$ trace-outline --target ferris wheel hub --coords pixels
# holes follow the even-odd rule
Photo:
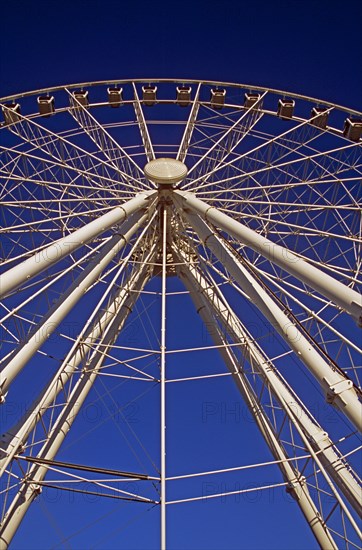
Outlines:
[[[158,158],[147,163],[144,169],[144,173],[148,179],[160,185],[160,186],[171,185],[171,186],[180,182],[186,177],[188,171],[186,165],[182,162],[178,160],[170,158]]]

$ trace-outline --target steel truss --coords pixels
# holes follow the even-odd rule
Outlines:
[[[30,507],[45,487],[116,499],[160,510],[160,548],[165,550],[172,533],[167,527],[167,509],[172,505],[246,492],[251,489],[169,499],[171,483],[262,465],[238,466],[171,476],[167,459],[168,387],[177,383],[191,384],[224,376],[233,380],[280,473],[282,482],[258,488],[283,487],[297,504],[321,549],[357,548],[361,534],[358,526],[362,497],[355,456],[359,450],[356,432],[361,429],[361,396],[358,370],[361,350],[355,336],[362,321],[362,300],[358,290],[362,270],[359,180],[362,169],[359,139],[352,138],[350,118],[342,131],[319,117],[345,112],[340,107],[320,102],[323,109],[285,116],[271,109],[269,101],[277,92],[264,89],[246,89],[245,102],[240,102],[240,85],[189,81],[191,97],[183,96],[184,123],[168,114],[170,109],[180,109],[175,100],[165,96],[171,81],[158,81],[160,91],[148,86],[154,95],[148,100],[140,81],[118,81],[115,90],[126,87],[119,118],[113,125],[103,113],[107,103],[87,103],[74,91],[87,85],[46,90],[46,96],[66,97],[67,104],[59,107],[59,126],[16,108],[16,102],[29,99],[26,94],[1,101],[10,145],[1,147],[0,177],[3,184],[0,195],[3,206],[3,271],[0,284],[3,354],[1,360],[1,401],[4,408],[27,374],[36,372],[41,362],[52,366],[50,380],[32,378],[28,388],[35,401],[11,424],[5,425],[0,450],[2,508],[0,548],[8,548]],[[106,378],[158,389],[159,458],[154,461],[140,438],[131,426],[133,435],[153,469],[119,468],[55,459],[89,397]],[[172,349],[167,346],[172,296],[189,296],[211,337],[212,346]],[[293,385],[292,367],[297,366],[317,383],[317,391],[338,421],[338,429],[328,432]],[[168,376],[172,354],[217,349],[227,369],[218,374],[206,360],[191,376]],[[144,163],[167,157],[188,165],[187,179],[169,184],[144,177]],[[243,315],[247,308],[273,333],[274,345],[266,343],[267,331],[257,335]],[[121,338],[137,318],[145,338],[140,344],[125,345]],[[228,91],[222,104],[213,103],[215,95],[205,99],[205,90],[220,91],[220,85]],[[64,327],[70,318],[79,316],[76,333],[66,336]],[[159,300],[158,320],[151,318],[152,300]],[[175,126],[175,142],[167,143],[169,125]],[[147,118],[151,104],[160,118]],[[185,290],[172,290],[176,276]],[[311,98],[293,97],[311,106]],[[122,133],[130,131],[129,141],[122,142]],[[169,164],[164,176],[169,178],[174,166]],[[51,345],[54,334],[61,343]],[[61,116],[70,124],[63,129]],[[266,122],[274,116],[270,131]],[[345,440],[351,444],[343,451]]]

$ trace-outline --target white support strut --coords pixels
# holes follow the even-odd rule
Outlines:
[[[196,307],[206,326],[214,327],[210,334],[216,345],[220,346],[220,352],[229,370],[233,375],[238,388],[246,403],[255,421],[274,457],[278,462],[284,478],[288,483],[288,489],[293,495],[314,535],[321,547],[326,550],[334,550],[338,548],[330,532],[320,516],[316,507],[311,497],[303,476],[293,468],[283,447],[279,442],[273,430],[269,420],[259,403],[248,381],[238,368],[237,361],[231,349],[224,347],[225,341],[222,331],[216,329],[209,305],[202,294],[198,292],[193,280],[187,274],[187,270],[180,275],[190,293]]]
[[[219,227],[238,240],[243,244],[251,248],[273,263],[277,265],[327,298],[354,317],[362,327],[362,297],[359,293],[343,284],[314,266],[293,252],[284,247],[274,243],[265,237],[227,215],[216,208],[199,199],[192,193],[179,191],[175,191],[174,195],[184,210],[190,209],[199,214],[206,220]]]
[[[122,288],[117,295],[112,308],[108,308],[94,324],[90,329],[86,326],[81,332],[56,373],[52,381],[42,394],[21,419],[5,433],[1,437],[0,444],[1,448],[0,453],[0,478],[16,453],[24,444],[29,434],[36,424],[42,417],[71,378],[83,360],[87,352],[97,341],[117,312],[117,305],[123,298],[125,290]],[[152,260],[155,250],[151,250],[146,260]],[[133,246],[131,253],[136,249]],[[137,248],[139,243],[135,243]]]
[[[144,147],[146,156],[148,161],[154,160],[155,156],[152,143],[149,134],[143,111],[139,98],[136,85],[133,82],[134,97],[134,101],[133,103],[136,116],[140,131],[140,132]]]
[[[40,347],[43,345],[65,317],[84,295],[88,289],[98,278],[105,268],[126,244],[139,227],[147,220],[147,214],[141,216],[137,213],[121,226],[119,232],[112,237],[101,250],[100,254],[97,255],[80,274],[69,287],[66,292],[61,295],[57,301],[27,337],[26,342],[19,346],[14,354],[12,354],[3,368],[0,373],[0,403],[4,403],[10,384]]]
[[[102,344],[97,346],[87,370],[83,372],[71,393],[68,400],[53,427],[38,456],[47,460],[52,460],[56,455],[62,443],[95,381],[106,356],[106,352],[111,346],[125,322],[140,291],[149,278],[149,270],[140,268],[130,282],[129,289],[122,289],[118,297],[111,306],[111,311],[106,312],[105,324],[103,328]],[[0,550],[6,550],[9,545],[29,507],[41,490],[40,482],[44,479],[48,469],[46,465],[35,463],[21,485],[8,510],[0,529]]]
[[[301,402],[289,388],[286,382],[279,374],[276,368],[250,335],[227,302],[221,291],[215,284],[211,286],[197,267],[187,263],[187,257],[180,251],[180,263],[182,259],[189,268],[183,267],[181,272],[186,272],[187,279],[192,282],[193,289],[205,299],[213,313],[222,324],[223,330],[231,336],[234,342],[240,344],[239,349],[247,360],[254,368],[264,383],[266,382],[278,400],[287,404],[287,415],[291,409],[294,413],[291,421],[298,424],[320,457],[322,463],[330,475],[359,515],[362,517],[362,489],[356,475],[348,464],[340,458],[327,432],[320,427],[309,411],[306,411]]]
[[[199,109],[200,105],[199,100],[199,96],[201,85],[200,83],[197,88],[188,120],[185,129],[179,148],[176,159],[182,162],[186,162],[185,161],[193,133],[195,126],[195,124]]]
[[[4,297],[14,290],[20,288],[24,283],[56,263],[113,226],[118,224],[137,211],[148,206],[150,199],[155,195],[155,191],[146,191],[138,194],[133,198],[73,232],[65,237],[57,241],[33,255],[21,263],[10,269],[0,276],[0,298]]]
[[[327,400],[339,408],[359,430],[362,430],[362,406],[351,381],[342,375],[339,371],[332,369],[296,326],[252,275],[225,246],[200,217],[192,214],[187,214],[188,221],[199,236],[226,267],[230,273],[244,290],[250,299],[264,315],[312,373],[321,385],[327,396]]]
[[[161,480],[161,542],[161,550],[166,550],[166,369],[166,297],[167,253],[167,210],[165,206],[163,209],[162,246],[162,276],[161,307],[161,380],[160,384],[161,388],[161,405],[160,409],[161,423],[160,427],[161,433],[161,448],[160,446],[161,462],[160,474]]]

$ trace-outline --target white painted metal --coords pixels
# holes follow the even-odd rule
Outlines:
[[[161,185],[164,184],[172,185],[180,182],[187,176],[187,167],[180,161],[170,158],[158,158],[147,163],[144,169],[146,177],[151,181]]]
[[[205,279],[199,267],[188,262],[186,255],[178,250],[178,255],[184,264],[180,269],[181,275],[189,281],[188,287],[192,296],[195,292],[203,297],[213,312],[214,317],[218,318],[222,324],[226,332],[230,335],[250,364],[252,364],[261,377],[268,385],[279,400],[294,424],[298,424],[318,454],[322,463],[339,488],[343,492],[358,514],[362,517],[362,489],[357,476],[346,461],[342,460],[335,448],[333,443],[328,434],[316,421],[311,414],[305,410],[301,401],[289,387],[287,383],[279,374],[272,360],[263,352],[235,314],[218,287],[213,283],[212,287],[209,282]],[[214,322],[205,326],[216,327]],[[293,410],[293,416],[288,412]]]
[[[163,92],[171,88],[171,81],[158,80],[158,99],[144,109],[136,89],[145,81],[116,81],[126,87],[122,110],[107,111],[121,116],[115,123],[99,123],[94,113],[109,109],[109,102],[80,105],[73,90],[93,87],[110,83],[90,83],[47,90],[55,95],[55,116],[73,117],[79,125],[58,133],[39,123],[39,113],[11,116],[6,108],[8,125],[0,127],[1,133],[11,132],[19,146],[0,146],[0,199],[11,221],[3,230],[7,247],[3,267],[21,262],[4,274],[5,287],[1,327],[10,332],[4,340],[7,351],[4,394],[11,380],[45,340],[48,321],[59,323],[71,306],[75,312],[79,299],[90,285],[104,285],[106,290],[49,384],[22,418],[3,435],[0,447],[0,472],[6,496],[13,479],[21,488],[4,520],[4,532],[8,541],[42,484],[50,464],[35,463],[28,471],[32,484],[15,476],[23,462],[18,456],[45,427],[45,442],[39,457],[54,456],[90,386],[98,376],[154,381],[153,377],[140,369],[135,376],[107,372],[101,365],[108,352],[114,362],[119,347],[106,332],[117,333],[117,306],[133,304],[148,277],[161,274],[161,344],[153,349],[139,348],[139,353],[154,354],[160,359],[160,499],[158,503],[161,520],[161,548],[166,549],[166,505],[205,499],[201,496],[166,501],[166,481],[166,471],[166,353],[219,349],[229,372],[167,380],[186,383],[220,377],[233,377],[282,473],[284,482],[257,488],[288,487],[322,548],[353,547],[345,524],[359,533],[351,509],[362,512],[359,480],[345,459],[357,449],[342,453],[342,441],[356,436],[347,422],[341,437],[325,432],[275,367],[286,362],[294,350],[315,376],[331,402],[359,426],[359,404],[355,385],[335,365],[352,374],[358,385],[358,345],[343,324],[345,310],[358,321],[362,310],[357,287],[361,272],[360,256],[361,230],[354,215],[360,207],[357,185],[362,167],[356,159],[360,144],[348,142],[340,128],[316,128],[312,119],[295,116],[285,125],[275,118],[269,130],[264,122],[278,114],[275,110],[282,92],[252,87],[248,92],[258,91],[259,103],[248,109],[240,103],[242,85],[220,84],[227,89],[223,110],[213,111],[208,100],[210,90],[221,83],[188,81],[196,91],[181,121],[181,108]],[[218,329],[210,334],[216,345],[166,351],[166,275],[179,273],[207,326],[216,320]],[[292,349],[271,360],[233,311],[221,292],[220,280],[255,303]],[[98,284],[97,280],[121,237],[113,236],[100,247],[97,237],[134,213],[130,223],[155,205],[157,214],[148,225],[119,269],[113,261]],[[83,244],[91,243],[101,264],[87,268],[73,284],[73,275],[85,262],[54,271],[53,282],[43,272]],[[154,168],[164,157],[187,164],[190,176],[186,183],[165,172],[167,185],[137,168],[145,156]],[[51,300],[52,284],[60,280],[69,282],[67,291],[39,325],[35,310],[38,300]],[[126,287],[117,292],[117,279],[126,263],[139,282],[127,298]],[[214,229],[219,227],[242,243],[236,253]],[[272,242],[274,233],[282,244],[294,238],[304,257]],[[138,135],[138,142],[118,143],[123,129]],[[97,220],[71,233],[77,215],[83,220],[100,216]],[[62,407],[62,390],[67,401],[55,424],[47,424],[48,418]],[[283,312],[268,285],[281,292],[287,310]],[[313,248],[325,239],[336,253],[325,253]],[[293,276],[280,281],[271,261]],[[85,356],[91,356],[93,370],[78,371]],[[140,203],[125,214],[122,202],[131,198]],[[178,127],[185,126],[180,143],[170,143]],[[153,188],[159,183],[159,193],[136,196],[139,190]],[[328,355],[336,342],[340,355],[328,364]],[[347,109],[321,102],[328,113],[336,109],[348,115]],[[244,245],[258,253],[245,252],[257,260],[245,260],[241,251]],[[208,272],[213,259],[207,248],[221,261],[211,266],[218,284]],[[179,109],[174,119],[164,120],[165,111]],[[252,366],[251,371],[241,369],[240,355]],[[26,287],[26,295],[18,301],[14,291]],[[52,244],[52,233],[70,235]],[[206,496],[211,499],[238,493],[231,491]],[[56,94],[72,100],[62,108]],[[165,129],[165,141],[158,140],[160,125]],[[330,132],[335,142],[323,148]],[[22,345],[22,332],[33,335]],[[288,311],[292,299],[299,313]],[[5,100],[18,102],[29,93]],[[181,192],[167,191],[176,182]],[[339,533],[333,528],[340,513]],[[309,99],[290,93],[298,102]],[[290,440],[283,427],[284,420],[290,430]],[[207,203],[184,191],[192,190]],[[89,258],[91,247],[87,245],[84,260]],[[99,313],[106,303],[110,304],[105,314]],[[31,283],[31,278],[42,273],[43,277]],[[153,144],[147,128],[152,126]],[[135,116],[122,115],[134,109]],[[335,196],[323,190],[334,188]],[[8,542],[0,542],[0,548],[7,548]],[[311,294],[304,284],[318,292]],[[343,285],[332,277],[349,282]],[[11,329],[19,320],[19,330]],[[321,478],[327,489],[317,484]],[[120,325],[129,313],[125,310]],[[189,254],[185,241],[194,252]],[[172,207],[172,193],[177,207]],[[301,448],[293,439],[297,435]]]
[[[66,356],[52,380],[45,389],[39,399],[35,402],[21,419],[1,437],[0,462],[0,476],[3,475],[10,462],[18,451],[25,443],[30,432],[66,385],[80,364],[86,354],[87,349],[95,342],[105,330],[113,318],[116,313],[117,309],[112,310],[108,309],[91,327],[91,322],[95,319],[106,295],[101,300],[87,324],[78,336],[74,344]],[[140,242],[144,235],[144,230],[132,248],[128,256],[129,259],[140,246]],[[124,289],[122,289],[115,301],[115,305],[121,299],[124,293]],[[151,262],[155,253],[153,249],[146,259]],[[122,268],[117,272],[117,277],[120,275]],[[126,261],[122,267],[126,267]],[[150,221],[152,224],[153,217]]]
[[[274,457],[279,463],[284,479],[288,482],[288,486],[321,547],[328,549],[337,549],[338,547],[328,529],[319,515],[303,479],[299,472],[294,469],[288,461],[288,456],[274,433],[271,425],[248,382],[238,367],[238,364],[230,348],[225,347],[226,341],[221,331],[216,328],[209,306],[202,293],[198,292],[194,282],[187,274],[187,270],[182,270],[180,274],[182,279],[189,290],[196,308],[207,327],[214,327],[210,334],[216,345],[220,345],[220,352],[229,370],[232,374],[240,392]]]
[[[145,285],[149,277],[149,269],[141,266],[131,279],[129,283],[122,289],[105,315],[104,324],[101,330],[102,342],[98,343],[94,352],[88,369],[82,373],[77,383],[74,387],[64,408],[53,427],[45,443],[38,456],[47,460],[54,458],[72,425],[96,379],[100,369],[105,359],[107,350],[111,347],[129,314],[139,292]],[[6,515],[0,529],[0,550],[6,550],[32,502],[41,491],[40,483],[44,478],[48,470],[47,466],[34,464],[30,471],[29,475],[25,478]]]
[[[136,177],[143,177],[142,171],[135,161],[120,145],[98,121],[88,108],[82,105],[71,91],[67,89],[66,90],[75,108],[69,112],[80,125],[104,154],[110,163],[125,176],[127,181],[134,170]],[[142,187],[144,183],[140,182]]]
[[[152,143],[149,134],[142,107],[139,98],[136,86],[133,82],[134,103],[133,103],[140,131],[141,136],[145,151],[146,155],[148,161],[154,160],[155,156]]]
[[[186,124],[185,130],[183,136],[181,140],[176,159],[184,163],[188,150],[191,140],[200,105],[199,100],[199,96],[201,85],[199,82],[197,88],[188,120]]]
[[[32,118],[19,114],[19,122],[10,126],[10,130],[24,140],[32,144],[32,148],[38,149],[47,155],[58,160],[62,163],[64,169],[69,169],[78,173],[82,167],[88,180],[93,181],[98,178],[98,172],[97,168],[101,165],[108,177],[108,181],[112,181],[112,173],[114,169],[113,165],[101,160],[94,154],[86,151],[81,147],[64,138],[60,133],[55,133],[41,125]],[[139,180],[130,175],[117,170],[123,177],[123,185],[130,188],[140,189]],[[133,180],[132,185],[127,180]]]
[[[221,228],[228,233],[272,262],[278,265],[294,276],[325,296],[337,305],[351,314],[358,323],[362,323],[362,298],[359,293],[341,283],[309,263],[302,257],[283,247],[276,244],[212,206],[197,198],[194,194],[175,190],[175,195],[181,199],[180,203],[185,210],[190,209],[199,214],[206,220]]]
[[[252,106],[246,109],[241,115],[223,134],[205,153],[192,167],[188,173],[192,172],[206,160],[213,159],[212,163],[208,165],[208,171],[211,173],[219,168],[221,165],[230,154],[245,137],[250,129],[254,127],[263,114],[260,108],[266,93],[265,91]],[[188,185],[192,185],[192,182]]]
[[[225,245],[216,234],[212,232],[203,220],[198,216],[186,214],[190,223],[201,239],[212,251],[227,268],[231,274],[247,294],[249,299],[255,304],[270,322],[316,378],[327,395],[327,399],[340,409],[358,429],[362,430],[362,407],[355,389],[351,381],[329,365],[301,332],[296,325],[281,309],[252,275],[238,259]]]
[[[161,374],[160,380],[161,402],[160,406],[161,420],[160,432],[161,434],[161,446],[160,450],[161,458],[161,470],[160,474],[161,480],[161,550],[166,550],[166,497],[166,409],[166,322],[166,290],[167,246],[167,208],[164,206],[162,216],[163,225],[162,228],[162,279],[161,302]]]
[[[38,252],[23,262],[12,268],[3,274],[0,279],[0,297],[4,297],[14,290],[20,288],[24,283],[70,254],[81,246],[85,244],[114,226],[120,223],[132,214],[143,208],[147,207],[151,198],[156,194],[151,191],[148,191],[137,194],[134,198],[111,210],[107,213],[52,244]]]
[[[119,232],[112,237],[104,246],[101,250],[99,254],[95,256],[67,290],[50,309],[28,337],[26,341],[16,351],[5,364],[0,374],[0,402],[3,403],[11,383],[27,363],[56,329],[61,322],[83,296],[89,288],[98,278],[107,266],[127,243],[136,231],[147,221],[148,213],[141,216],[136,213],[120,228]]]

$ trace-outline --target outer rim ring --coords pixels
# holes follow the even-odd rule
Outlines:
[[[104,80],[61,85],[23,92],[6,96],[0,98],[0,102],[9,101],[43,93],[60,91],[66,88],[75,89],[73,88],[92,87],[106,85],[137,83],[151,83],[196,84],[215,86],[223,85],[222,86],[266,92],[283,95],[287,95],[294,98],[316,103],[337,109],[351,115],[362,116],[362,111],[355,110],[344,106],[316,98],[295,93],[289,91],[242,83],[236,83],[208,80],[185,79],[181,78],[177,79],[143,78],[136,78],[134,79],[124,79]]]

